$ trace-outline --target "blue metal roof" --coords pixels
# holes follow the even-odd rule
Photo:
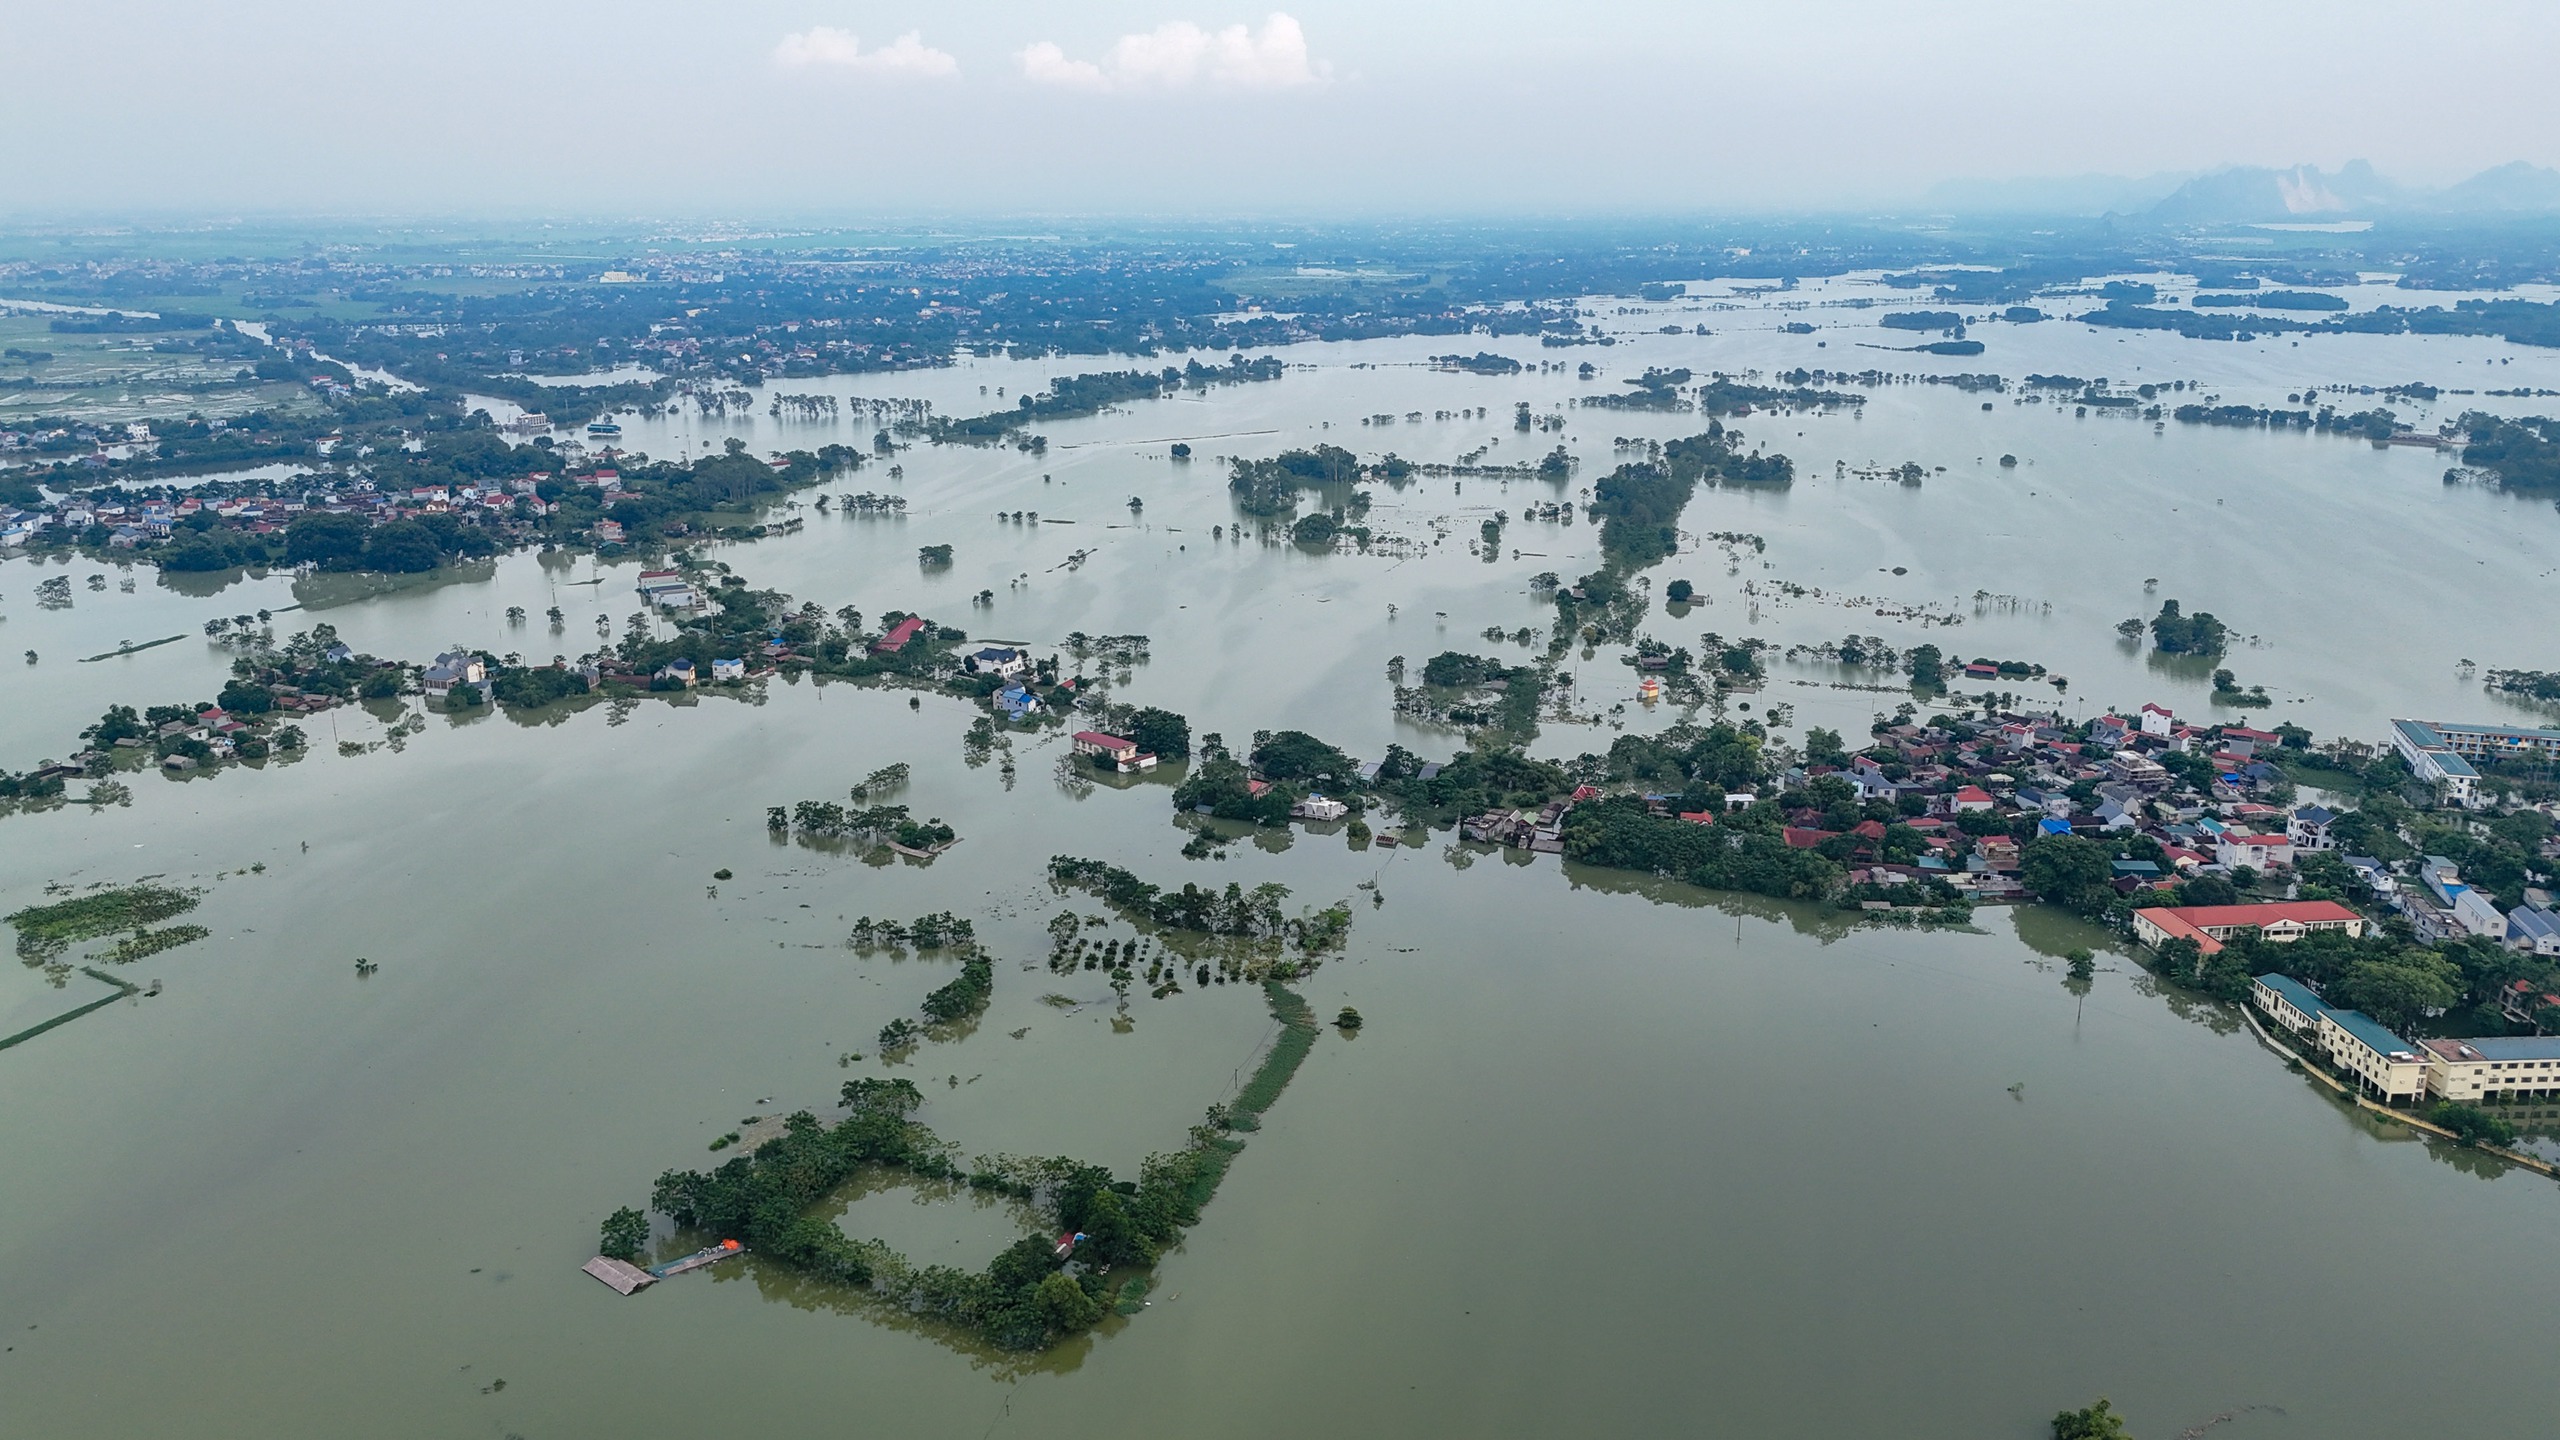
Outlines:
[[[2287,976],[2271,973],[2255,977],[2256,982],[2273,991],[2307,1017],[2315,1017],[2331,1007],[2303,983]]]
[[[2529,938],[2538,938],[2548,935],[2560,934],[2560,925],[2550,913],[2530,906],[2520,906],[2509,912],[2510,936],[2520,935]]]
[[[2477,772],[2460,756],[2453,752],[2449,744],[2438,731],[2426,722],[2404,719],[2396,719],[2391,722],[2395,729],[2408,744],[2421,751],[2448,776],[2458,778],[2477,778]]]
[[[2560,730],[2538,727],[2524,727],[2462,722],[2410,722],[2426,724],[2429,732],[2441,736],[2446,730],[2465,736],[2476,736],[2517,741],[2560,742]]]
[[[2534,1037],[2493,1037],[2465,1039],[2453,1042],[2477,1053],[2481,1060],[2495,1062],[2529,1060],[2560,1060],[2560,1036],[2538,1036]]]
[[[2391,724],[2409,741],[2420,748],[2441,748],[2446,744],[2433,728],[2424,722],[2405,719],[2394,719]]]
[[[2357,1010],[2331,1009],[2326,1012],[2329,1019],[2361,1043],[2386,1057],[2399,1058],[2419,1058],[2416,1047]]]

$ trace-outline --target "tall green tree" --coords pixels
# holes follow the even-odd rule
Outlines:
[[[2057,1414],[2052,1421],[2052,1440],[2132,1440],[2121,1417],[2114,1413],[2108,1400],[2101,1396],[2094,1404],[2076,1411],[2064,1411]]]
[[[2074,835],[2043,836],[2029,842],[2022,855],[2021,881],[2042,900],[2089,915],[2102,912],[2114,901],[2112,851],[2097,841]]]

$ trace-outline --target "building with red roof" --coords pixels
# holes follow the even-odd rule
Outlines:
[[[925,626],[926,622],[921,617],[909,617],[899,622],[870,647],[874,654],[892,654],[901,651]]]
[[[2353,937],[2362,935],[2366,920],[2350,907],[2331,901],[2294,901],[2216,906],[2139,908],[2131,914],[2137,939],[2156,949],[2174,939],[2193,939],[2205,955],[2216,954],[2231,937],[2255,928],[2271,941],[2289,943],[2315,931],[2341,930]]]

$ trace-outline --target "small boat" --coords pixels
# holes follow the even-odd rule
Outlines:
[[[619,424],[607,416],[591,422],[586,426],[586,435],[604,438],[618,438],[623,433]]]
[[[664,1279],[726,1259],[744,1252],[741,1243],[733,1239],[725,1239],[717,1244],[660,1265],[647,1267],[647,1274],[658,1279]]]

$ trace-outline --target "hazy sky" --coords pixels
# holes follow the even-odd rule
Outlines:
[[[914,0],[509,0],[93,0],[49,5],[20,0],[0,15],[0,217],[56,212],[450,211],[837,217],[945,212],[1366,215],[1383,213],[1644,212],[1895,203],[1947,178],[2119,174],[2368,158],[2394,179],[2437,184],[2510,159],[2560,164],[2560,4],[2233,0],[2136,4],[1798,0],[1537,4],[1506,0],[1287,0],[1281,10],[1192,0],[918,3]]]

